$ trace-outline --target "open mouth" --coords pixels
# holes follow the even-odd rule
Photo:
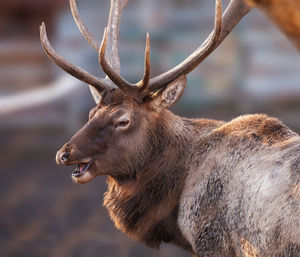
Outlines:
[[[92,161],[91,161],[87,163],[82,163],[78,164],[77,168],[75,170],[72,174],[72,177],[77,178],[81,177],[82,176],[87,172],[89,168],[92,163]]]

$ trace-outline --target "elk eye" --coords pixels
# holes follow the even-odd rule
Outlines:
[[[115,128],[126,128],[129,124],[129,120],[127,119],[123,119],[125,120],[119,120],[117,123],[116,121]]]

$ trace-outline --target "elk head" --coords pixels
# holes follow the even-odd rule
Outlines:
[[[78,13],[75,0],[70,0],[70,4],[73,15],[80,31],[99,54],[99,62],[107,77],[103,79],[98,78],[72,64],[56,53],[50,45],[47,37],[44,22],[40,28],[40,34],[42,45],[47,55],[59,66],[68,73],[90,85],[91,92],[97,105],[90,111],[89,120],[57,153],[56,160],[58,164],[69,165],[79,165],[71,176],[75,182],[84,183],[89,181],[98,175],[109,175],[117,178],[134,176],[134,165],[138,164],[140,159],[153,151],[151,144],[151,137],[155,137],[154,131],[162,113],[179,99],[183,92],[186,82],[186,75],[207,57],[220,43],[224,39],[234,26],[249,10],[242,1],[232,1],[225,12],[223,19],[226,22],[222,24],[221,0],[216,0],[216,9],[214,29],[205,42],[193,53],[180,64],[168,71],[150,80],[150,56],[149,35],[147,34],[145,57],[145,68],[142,80],[135,84],[130,83],[120,76],[120,63],[118,53],[118,33],[122,11],[129,1],[125,0],[112,0],[108,25],[104,32],[102,43],[100,44],[82,21]]]

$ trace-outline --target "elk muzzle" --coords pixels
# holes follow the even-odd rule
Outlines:
[[[70,158],[71,154],[69,143],[66,144],[57,152],[56,157],[56,163],[60,165],[67,165]]]
[[[66,144],[57,152],[56,157],[56,163],[60,165],[77,165],[76,169],[73,172],[71,176],[74,182],[79,183],[85,183],[89,181],[94,178],[94,176],[91,172],[91,169],[96,168],[92,159],[86,157],[82,158],[81,153],[81,152],[76,149],[76,147],[69,142],[69,143]]]
[[[56,157],[56,163],[60,165],[71,165],[83,163],[88,163],[92,161],[92,158],[86,156],[73,144],[69,143],[67,143],[57,152]]]

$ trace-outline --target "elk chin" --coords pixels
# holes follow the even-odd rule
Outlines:
[[[79,177],[80,178],[74,177],[72,175],[72,179],[75,183],[79,184],[83,184],[88,182],[92,180],[94,177],[90,172],[86,172],[83,176]]]
[[[80,163],[72,174],[71,176],[73,181],[76,183],[82,184],[86,183],[90,181],[94,178],[94,176],[89,170],[90,166],[94,163],[91,161],[87,163]]]

